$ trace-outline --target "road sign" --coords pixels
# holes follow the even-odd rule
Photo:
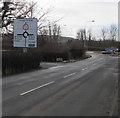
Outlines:
[[[37,20],[35,17],[34,19],[30,18],[25,18],[27,19],[15,19],[14,22],[14,45],[13,43],[14,47],[26,47],[33,48],[37,47]]]
[[[29,29],[29,25],[25,22],[25,24],[23,26],[23,30],[28,30]]]

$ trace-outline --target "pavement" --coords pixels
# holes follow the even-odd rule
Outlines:
[[[77,61],[72,63],[45,63],[42,64],[46,69],[25,73],[4,78],[2,84],[3,82],[3,116],[107,116],[116,115],[119,113],[115,112],[117,102],[116,98],[118,78],[118,57],[100,54],[92,53],[92,57],[81,61]]]

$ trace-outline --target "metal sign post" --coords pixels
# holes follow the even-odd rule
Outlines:
[[[24,19],[15,19],[14,22],[14,42],[13,46],[16,47],[23,47],[23,52],[27,52],[27,48],[36,48],[37,46],[37,19],[35,18],[28,18]]]
[[[27,51],[28,53],[27,48],[23,48],[23,53],[27,53]]]

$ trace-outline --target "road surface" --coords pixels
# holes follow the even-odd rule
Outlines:
[[[105,116],[112,115],[114,110],[116,98],[116,92],[118,77],[118,57],[100,54],[92,53],[92,58],[87,59],[71,63],[61,64],[57,66],[42,70],[39,70],[32,72],[11,76],[3,78],[3,116]]]

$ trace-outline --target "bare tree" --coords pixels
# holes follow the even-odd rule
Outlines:
[[[92,32],[90,28],[87,33],[88,33],[88,40],[91,41],[92,39]]]
[[[102,37],[103,41],[105,41],[108,34],[108,28],[107,30],[104,26],[101,30]]]
[[[61,34],[61,30],[60,26],[53,22],[51,22],[49,21],[48,25],[45,26],[40,29],[40,35],[47,35],[49,38],[48,37],[49,41],[56,41],[56,43],[59,38]]]
[[[113,23],[110,27],[110,39],[114,41],[116,40],[117,36],[117,26],[114,24]]]
[[[10,2],[1,2],[2,6],[1,4],[2,7],[0,9],[1,13],[1,17],[2,16],[0,21],[1,25],[1,28],[5,30],[4,31],[9,33],[10,32],[12,33],[13,32],[13,28],[12,24],[14,19],[30,18],[36,18],[37,15],[38,21],[38,30],[40,31],[41,28],[44,27],[44,22],[48,13],[49,13],[51,7],[46,10],[43,10],[41,7],[41,9],[37,6],[37,2],[31,2],[23,1],[23,2],[16,0],[18,1]]]
[[[53,27],[53,40],[58,41],[61,31],[60,25],[59,27],[57,24],[54,24]]]
[[[15,10],[13,6],[12,7],[13,3],[11,2],[2,2],[0,3],[4,5],[0,8],[1,15],[0,22],[1,25],[0,28],[4,28],[8,30],[9,30],[8,27],[12,22],[12,20],[11,20],[14,16],[13,17],[12,11],[14,11]]]
[[[16,19],[20,18],[18,19],[27,18],[33,17],[33,12],[34,12],[33,10],[36,4],[37,3],[31,2],[32,3],[24,2],[4,2],[3,1],[2,6],[0,9],[2,18],[1,16],[1,25],[2,23],[1,28],[2,28],[6,31],[4,32],[8,32],[8,33],[12,32],[12,24],[14,19]]]
[[[76,35],[77,39],[84,41],[82,40],[85,40],[86,36],[86,32],[85,29],[80,29],[77,33],[77,37]]]

